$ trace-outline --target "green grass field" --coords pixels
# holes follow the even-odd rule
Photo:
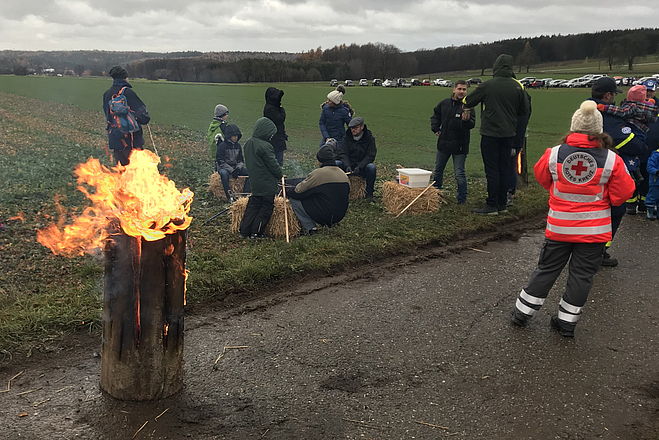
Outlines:
[[[296,239],[289,245],[282,241],[245,242],[228,232],[228,217],[206,226],[201,222],[224,207],[206,188],[212,166],[203,137],[215,104],[222,103],[231,109],[231,118],[248,136],[254,121],[261,115],[265,84],[227,85],[134,81],[134,87],[151,111],[153,132],[162,156],[169,156],[171,167],[165,170],[180,188],[188,185],[195,193],[189,239],[189,299],[192,306],[258,289],[303,274],[327,274],[342,270],[359,270],[358,265],[403,252],[411,252],[420,245],[445,243],[463,235],[493,229],[511,220],[537,215],[545,210],[546,195],[536,184],[521,192],[510,215],[484,218],[470,214],[470,209],[482,203],[484,192],[477,130],[472,137],[472,151],[468,161],[470,205],[461,207],[450,201],[437,213],[396,219],[384,213],[380,203],[353,202],[347,216],[339,226],[315,236]],[[80,328],[97,329],[103,268],[101,255],[68,259],[54,256],[35,242],[35,232],[56,219],[55,196],[62,196],[62,204],[76,213],[86,201],[75,188],[71,172],[75,165],[94,155],[109,164],[100,98],[110,81],[103,79],[52,78],[0,76],[0,224],[0,354],[47,347],[50,340],[58,340],[62,334]],[[396,164],[433,169],[436,137],[429,131],[429,117],[435,104],[451,92],[446,88],[422,87],[409,89],[355,88],[348,90],[347,98],[375,133],[378,143],[379,180],[392,178]],[[330,89],[326,84],[285,84],[274,85],[284,90],[290,146],[285,170],[290,177],[302,175],[312,169],[320,136],[317,126],[319,106]],[[568,128],[571,114],[588,92],[584,90],[555,90],[532,90],[533,116],[529,131],[530,160],[537,158],[545,147],[556,145]],[[445,179],[451,200],[455,191],[450,170]]]

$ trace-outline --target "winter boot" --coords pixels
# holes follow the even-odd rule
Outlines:
[[[561,320],[555,315],[551,317],[550,324],[552,329],[557,331],[561,336],[570,338],[574,338],[574,333],[575,325]]]
[[[511,323],[517,326],[522,327],[526,327],[528,323],[531,318],[531,316],[523,313],[516,309],[516,308],[512,310],[511,317]]]
[[[616,257],[611,257],[607,250],[605,250],[603,254],[603,258],[601,264],[601,266],[608,267],[615,267],[618,265],[618,261]]]
[[[655,206],[651,206],[653,207],[647,207],[646,215],[647,219],[652,220],[657,220],[658,216],[657,207]]]

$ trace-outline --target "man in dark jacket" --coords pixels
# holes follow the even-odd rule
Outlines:
[[[252,191],[240,227],[240,233],[242,237],[259,238],[264,236],[264,231],[270,219],[274,206],[274,197],[279,191],[279,181],[283,175],[274,153],[274,148],[269,142],[277,131],[275,124],[269,118],[261,117],[256,122],[252,137],[245,144],[244,150],[245,162],[249,172]]]
[[[115,66],[110,69],[109,75],[113,78],[113,85],[104,93],[102,105],[103,111],[106,116],[109,148],[113,152],[114,160],[124,166],[129,163],[129,157],[133,149],[142,149],[144,145],[144,140],[141,126],[149,123],[150,119],[146,106],[132,89],[132,87],[127,81],[127,72],[122,66]],[[132,133],[125,133],[121,132],[110,112],[109,103],[113,96],[119,93],[122,89],[128,105],[134,114],[136,120],[140,126],[138,130]]]
[[[304,233],[309,236],[317,231],[316,224],[332,227],[343,219],[348,209],[349,201],[350,184],[347,176],[336,164],[335,150],[331,144],[326,144],[317,153],[317,158],[321,166],[314,170],[301,182],[296,185],[294,189],[287,191],[293,209],[302,226]]]
[[[475,125],[475,111],[464,108],[463,99],[466,95],[468,86],[465,80],[456,81],[451,97],[442,101],[436,106],[430,119],[431,123],[431,129],[437,137],[437,149],[435,173],[435,187],[442,190],[443,184],[443,175],[445,167],[450,157],[453,156],[454,173],[457,185],[457,200],[459,204],[465,204],[467,197],[467,182],[465,170],[465,163],[469,148],[470,136],[470,131]]]
[[[319,121],[319,126],[322,136],[320,146],[324,145],[330,139],[335,139],[340,146],[345,134],[345,126],[350,122],[351,118],[350,109],[343,104],[343,94],[335,89],[327,95],[327,101],[321,107],[321,113]]]
[[[356,117],[351,119],[340,149],[337,165],[343,169],[347,173],[363,177],[366,181],[366,199],[372,199],[376,177],[376,167],[374,163],[377,152],[375,138],[365,124],[363,117]]]
[[[526,94],[521,85],[514,77],[513,68],[513,57],[502,53],[496,60],[493,67],[493,78],[481,84],[469,95],[465,99],[465,107],[472,108],[481,103],[483,104],[481,127],[481,151],[486,175],[488,196],[484,207],[473,211],[478,214],[496,215],[500,212],[506,212],[507,193],[511,172],[511,155],[519,118],[526,118],[529,112]]]
[[[248,172],[245,166],[242,149],[239,141],[242,136],[239,127],[233,124],[228,124],[224,132],[226,140],[218,142],[216,153],[216,169],[220,175],[224,191],[228,201],[233,203],[233,196],[230,191],[229,179],[241,176],[248,176]],[[249,180],[247,179],[242,192],[249,192]]]
[[[603,131],[609,135],[613,140],[614,149],[620,154],[627,167],[628,163],[627,158],[631,158],[647,154],[647,146],[643,141],[636,137],[625,120],[615,115],[603,112]],[[591,99],[598,104],[615,104],[615,94],[622,92],[617,87],[615,80],[609,77],[604,77],[597,80],[593,85],[591,91]],[[625,214],[625,204],[611,207],[612,239],[614,238]],[[612,244],[610,240],[606,245],[602,262],[602,266],[613,267],[618,266],[618,260],[610,255],[608,250]]]
[[[275,124],[277,131],[270,142],[273,146],[275,151],[275,155],[280,166],[283,165],[284,153],[287,147],[286,144],[288,137],[285,130],[285,123],[286,115],[285,110],[281,105],[281,100],[284,94],[283,91],[273,87],[268,87],[265,93],[265,99],[266,103],[263,110],[263,116],[268,118]]]

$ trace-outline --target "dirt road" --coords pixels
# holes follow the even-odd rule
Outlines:
[[[0,439],[187,439],[591,439],[659,439],[659,278],[658,263],[659,225],[636,218],[626,218],[613,253],[622,260],[617,268],[600,270],[574,340],[566,340],[549,330],[549,316],[556,310],[564,276],[528,329],[513,328],[507,321],[516,296],[536,262],[543,235],[538,231],[523,236],[517,241],[499,241],[441,258],[403,260],[327,280],[297,285],[239,308],[208,310],[187,320],[185,389],[180,395],[160,402],[142,403],[119,402],[102,394],[98,389],[100,363],[97,338],[81,336],[62,352],[11,365],[0,372],[0,387],[22,370],[9,392],[0,393]],[[248,346],[229,350],[214,364],[224,346]]]

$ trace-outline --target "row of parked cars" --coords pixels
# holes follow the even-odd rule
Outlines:
[[[415,79],[408,80],[403,78],[399,78],[394,80],[390,79],[386,79],[384,80],[375,78],[371,82],[371,86],[396,87],[429,86],[433,85],[445,87],[453,87],[454,85],[453,81],[440,78],[434,80],[426,79],[423,80]],[[476,85],[479,84],[483,81],[479,78],[468,78],[467,83]],[[347,87],[355,86],[355,81],[347,79],[342,83]],[[360,86],[369,86],[369,83],[367,79],[361,79],[356,83]],[[330,86],[335,87],[339,85],[339,81],[333,78],[330,82]]]
[[[581,77],[569,79],[558,79],[546,78],[526,77],[521,79],[520,81],[526,88],[537,88],[560,87],[567,88],[592,87],[595,81],[608,75],[598,74],[588,74]],[[641,78],[616,76],[613,77],[617,85],[622,86],[629,86],[641,84],[647,80],[653,79],[654,80],[659,81],[659,73],[651,76]]]

